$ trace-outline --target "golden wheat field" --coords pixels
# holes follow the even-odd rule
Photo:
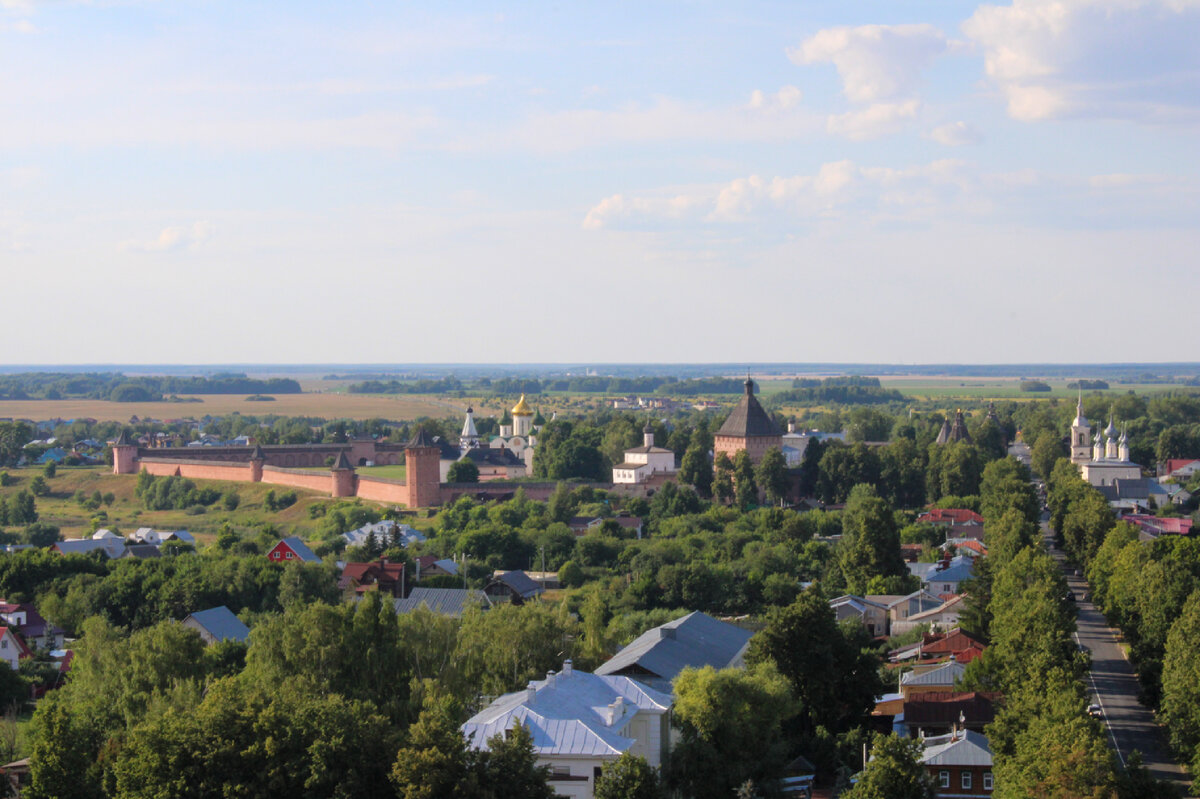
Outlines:
[[[460,416],[466,406],[458,401],[421,397],[370,395],[335,393],[276,394],[275,402],[247,401],[246,395],[199,395],[200,402],[164,402],[118,403],[101,400],[0,400],[0,418],[40,420],[54,418],[92,418],[103,421],[126,421],[132,416],[168,419],[223,415],[236,412],[248,415],[265,415],[306,416],[328,418],[410,420],[422,417]]]

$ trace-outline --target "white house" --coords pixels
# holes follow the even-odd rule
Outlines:
[[[627,751],[645,758],[652,767],[660,768],[669,743],[669,724],[673,698],[627,677],[574,671],[571,660],[566,660],[561,674],[549,673],[544,681],[531,682],[525,690],[501,696],[466,722],[461,729],[473,748],[487,750],[487,741],[523,723],[532,735],[538,764],[551,767],[550,784],[559,796],[571,799],[591,799],[594,795],[594,784],[603,764],[614,761]]]
[[[20,638],[11,628],[6,626],[0,628],[0,659],[14,671],[19,668],[19,659],[32,653]]]
[[[676,472],[674,451],[654,446],[654,434],[652,428],[648,422],[643,430],[644,441],[643,446],[624,451],[624,462],[613,467],[613,483],[636,484],[646,482],[654,473],[671,474]]]

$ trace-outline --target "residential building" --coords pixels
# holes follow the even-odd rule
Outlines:
[[[718,620],[701,612],[694,612],[646,631],[596,670],[595,674],[627,676],[664,693],[671,693],[671,683],[678,673],[688,667],[701,668],[708,666],[718,669],[744,666],[744,656],[753,632]]]
[[[544,592],[544,588],[523,571],[517,570],[512,570],[497,575],[485,586],[484,590],[492,604],[508,601],[517,606],[536,598]]]
[[[14,671],[19,669],[19,660],[32,656],[32,652],[12,626],[0,626],[0,661],[6,664]]]
[[[430,555],[418,556],[413,560],[415,572],[415,581],[418,582],[426,578],[442,576],[458,576],[458,565],[453,560]]]
[[[395,544],[406,548],[415,543],[423,543],[427,540],[425,536],[410,526],[390,520],[382,520],[347,532],[342,535],[348,546],[365,546],[373,534],[378,545],[386,548]]]
[[[906,619],[891,623],[891,635],[897,635],[924,624],[928,624],[932,630],[943,630],[952,628],[959,623],[961,614],[965,606],[965,595],[956,595],[947,599],[936,607],[911,615]]]
[[[972,579],[974,572],[974,558],[960,555],[951,559],[941,561],[935,569],[922,579],[927,591],[937,596],[961,593],[960,587],[963,582]]]
[[[993,761],[989,743],[985,735],[970,729],[961,729],[946,735],[923,739],[925,750],[921,761],[933,778],[937,797],[941,799],[957,799],[961,797],[991,796],[994,786]]]
[[[948,661],[934,665],[919,665],[902,676],[900,682],[900,691],[906,701],[915,694],[935,692],[945,693],[953,691],[956,683],[964,674],[966,666],[952,658]]]
[[[40,615],[35,606],[29,603],[10,603],[0,598],[0,617],[5,625],[14,628],[26,645],[33,649],[55,650],[64,644],[65,631],[50,623]]]
[[[384,557],[376,561],[365,563],[347,563],[344,567],[337,586],[351,598],[358,597],[368,591],[380,591],[395,597],[404,597],[406,587],[406,568],[403,562],[393,562]]]
[[[501,696],[461,726],[472,748],[487,750],[489,740],[523,723],[531,734],[538,765],[550,766],[550,785],[559,796],[571,799],[592,799],[595,783],[603,765],[615,760],[627,751],[644,758],[655,769],[661,766],[669,744],[669,724],[673,698],[628,677],[577,672],[569,659],[560,674],[549,673],[543,681],[531,682],[525,690]]]
[[[88,539],[69,539],[57,542],[51,546],[50,550],[60,554],[89,554],[95,552],[99,552],[111,559],[119,557],[124,554],[125,546],[124,540],[119,538],[111,539]]]
[[[241,621],[225,605],[213,608],[189,614],[182,622],[184,627],[197,630],[206,644],[210,645],[228,640],[248,642],[249,628]]]
[[[410,613],[423,606],[435,614],[459,618],[469,606],[477,606],[485,610],[491,607],[491,603],[487,595],[482,591],[469,589],[431,588],[415,587],[407,598],[398,598],[394,600],[394,606],[397,613]]]
[[[320,563],[321,559],[314,554],[298,537],[292,536],[282,539],[267,555],[268,559],[273,562],[284,563],[296,561],[310,563]]]

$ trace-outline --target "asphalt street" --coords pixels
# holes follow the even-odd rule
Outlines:
[[[1167,745],[1165,733],[1156,723],[1153,713],[1138,701],[1139,685],[1135,672],[1118,645],[1118,633],[1109,626],[1104,616],[1090,601],[1090,589],[1085,579],[1076,576],[1060,550],[1050,548],[1051,552],[1066,572],[1070,589],[1076,598],[1078,613],[1076,639],[1092,653],[1089,685],[1093,702],[1101,706],[1110,744],[1123,765],[1134,750],[1140,751],[1145,767],[1157,778],[1186,786],[1187,782],[1182,768],[1175,762]],[[1047,548],[1051,547],[1054,538],[1047,533]]]

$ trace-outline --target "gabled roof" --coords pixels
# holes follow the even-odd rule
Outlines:
[[[443,558],[439,558],[434,555],[418,556],[414,561],[422,571],[435,566],[452,575],[458,575],[458,567],[454,560]]]
[[[740,437],[782,437],[780,429],[762,407],[753,392],[753,380],[747,379],[745,383],[745,392],[738,404],[715,435],[719,436]]]
[[[953,509],[931,508],[916,519],[918,523],[945,523],[962,524],[971,523],[984,524],[984,519],[980,514],[971,510],[957,508]]]
[[[523,598],[529,598],[543,593],[544,589],[523,571],[519,570],[512,570],[495,576],[488,586],[498,584],[502,585]]]
[[[156,558],[162,557],[162,553],[158,547],[152,544],[131,544],[126,546],[125,551],[120,557],[124,558],[128,557],[137,559]]]
[[[730,666],[745,648],[753,634],[751,631],[715,619],[701,612],[694,612],[680,618],[646,631],[596,670],[599,675],[618,674],[628,669],[660,678],[664,690],[669,690],[670,683],[679,672],[688,667],[701,668],[708,665],[718,669]]]
[[[981,733],[970,730],[962,730],[950,735],[924,738],[925,750],[921,761],[927,766],[974,766],[991,767],[993,763],[992,755],[988,739]]]
[[[522,722],[531,732],[535,752],[541,757],[565,755],[615,757],[631,748],[636,741],[625,734],[631,719],[643,712],[658,716],[668,711],[672,704],[672,698],[626,677],[564,670],[564,673],[530,684],[530,688],[500,697],[465,723],[461,729],[474,749],[486,749],[488,740]]]
[[[925,634],[924,639],[921,645],[922,654],[950,654],[972,646],[985,647],[983,641],[958,627],[944,634]]]
[[[282,539],[281,543],[286,544],[301,561],[318,563],[322,560],[297,537],[291,536]]]
[[[110,558],[120,557],[125,551],[125,542],[121,539],[92,539],[73,539],[56,542],[52,548],[62,554],[86,554],[91,552],[100,551]]]
[[[947,568],[931,572],[925,578],[926,582],[932,583],[939,582],[961,582],[972,578],[974,569],[974,559],[960,556],[953,559]]]
[[[909,616],[908,621],[918,623],[926,619],[932,618],[949,611],[959,604],[964,601],[966,594],[954,596],[954,597],[931,609],[925,610],[919,613]]]
[[[434,613],[459,618],[469,605],[477,605],[486,609],[492,605],[484,592],[472,589],[425,588],[418,587],[413,589],[408,597],[394,600],[394,606],[397,613],[406,613],[414,611],[422,605]]]
[[[468,449],[461,457],[470,460],[478,465],[497,466],[525,466],[525,461],[506,447],[480,447]],[[459,456],[457,449],[455,457]]]
[[[219,641],[232,640],[244,642],[248,639],[249,629],[225,605],[190,614],[185,620],[191,619]]]
[[[17,649],[18,658],[22,658],[32,656],[32,652],[18,632],[16,627],[10,626],[0,626],[0,639],[7,635],[14,641]]]

